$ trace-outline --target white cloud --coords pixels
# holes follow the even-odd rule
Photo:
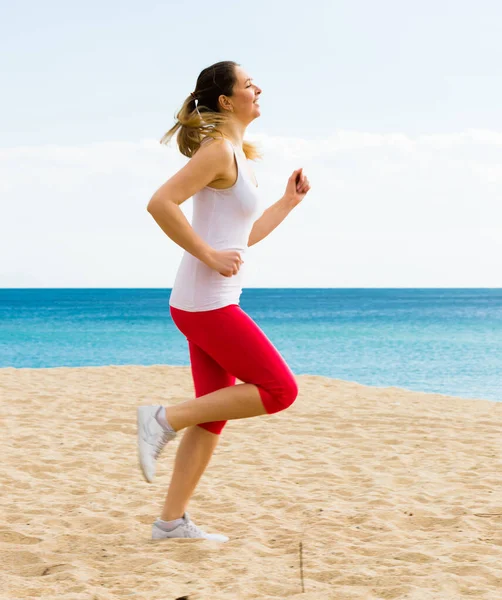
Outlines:
[[[380,134],[340,130],[325,139],[310,140],[257,134],[248,137],[260,143],[265,158],[254,166],[266,207],[279,199],[291,172],[302,165],[313,187],[305,199],[270,236],[249,251],[247,287],[485,286],[502,286],[502,169],[500,165],[501,132],[471,129],[461,133],[425,135],[412,138],[402,133]],[[112,142],[73,146],[26,146],[0,149],[0,286],[5,287],[171,287],[183,251],[163,233],[145,209],[153,192],[189,160],[179,154],[174,139],[167,148],[154,139],[135,142]],[[192,200],[183,204],[183,212],[191,220]]]

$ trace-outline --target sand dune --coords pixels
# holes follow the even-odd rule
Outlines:
[[[394,388],[375,388],[317,376],[298,375],[300,394],[292,408],[275,415],[228,422],[209,466],[188,508],[193,521],[206,530],[227,534],[231,540],[225,544],[200,540],[150,540],[150,523],[160,514],[178,441],[169,444],[160,460],[156,482],[149,485],[140,477],[136,455],[135,411],[138,404],[177,402],[194,394],[189,367],[114,367],[0,370],[2,457],[0,465],[0,599],[116,600],[122,598],[216,600],[264,599],[338,600],[395,599],[399,600],[502,599],[502,403],[411,392]]]

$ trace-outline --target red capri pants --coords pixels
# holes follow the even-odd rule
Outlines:
[[[245,383],[251,383],[257,386],[266,412],[272,414],[285,409],[293,403],[298,394],[298,386],[294,375],[280,353],[260,328],[237,303],[213,310],[193,312],[181,310],[170,306],[170,312],[175,325],[187,339],[196,398],[235,384],[236,378]],[[216,421],[198,424],[212,433],[220,434],[227,421]]]

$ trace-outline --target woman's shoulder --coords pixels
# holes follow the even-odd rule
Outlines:
[[[217,160],[230,163],[233,161],[234,150],[232,145],[227,138],[219,137],[206,136],[200,143],[198,148],[194,155],[199,154],[209,157],[209,160]]]
[[[227,145],[232,145],[230,141],[226,138],[218,136],[219,137],[215,137],[207,135],[201,141],[199,146],[201,147],[210,145],[211,144],[222,145],[220,146]]]

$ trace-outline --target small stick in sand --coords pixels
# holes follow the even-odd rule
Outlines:
[[[305,591],[304,585],[303,566],[303,547],[302,542],[301,540],[299,544],[300,564],[301,583],[302,585],[302,593],[306,592]]]

